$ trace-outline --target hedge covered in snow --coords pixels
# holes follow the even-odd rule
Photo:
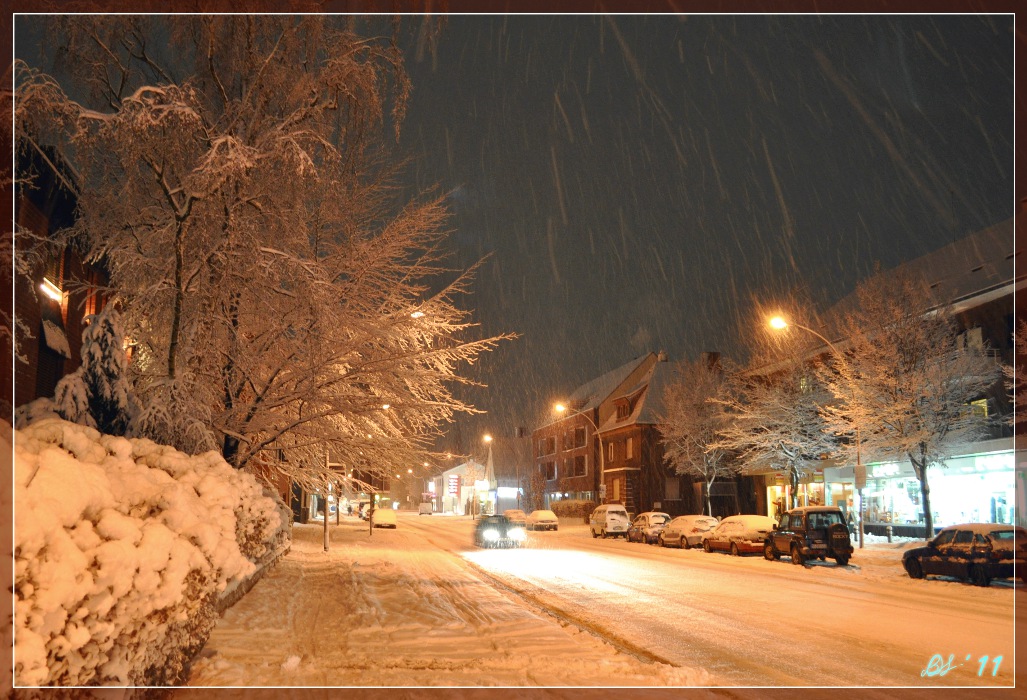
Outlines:
[[[250,474],[233,469],[215,452],[191,456],[146,440],[102,435],[94,429],[50,417],[15,432],[15,673],[18,686],[168,685],[180,682],[189,660],[202,647],[217,619],[217,602],[256,571],[256,563],[288,546],[290,521],[279,500],[269,495]]]

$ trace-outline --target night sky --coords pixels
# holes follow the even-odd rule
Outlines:
[[[414,94],[401,143],[415,160],[410,174],[419,190],[436,185],[451,193],[453,240],[463,266],[490,254],[469,301],[484,335],[515,331],[522,336],[486,356],[473,371],[488,386],[467,396],[489,414],[462,420],[453,437],[472,449],[478,433],[511,434],[515,426],[537,427],[551,403],[578,385],[646,351],[664,349],[674,362],[712,349],[741,360],[736,330],[751,317],[754,298],[766,301],[794,290],[816,301],[819,312],[849,292],[878,262],[886,269],[1013,215],[1013,34],[1011,17],[929,16],[465,16],[448,18],[434,51],[409,51]]]
[[[548,407],[579,385],[647,351],[665,350],[672,362],[712,350],[742,360],[737,329],[751,323],[753,304],[797,293],[815,301],[819,312],[852,290],[878,261],[886,269],[1013,216],[1013,16],[769,15],[466,15],[448,17],[431,52],[415,36],[422,19],[407,16],[404,35],[414,91],[398,150],[410,159],[407,195],[436,188],[448,193],[456,266],[467,267],[488,254],[467,303],[481,335],[520,333],[468,370],[488,387],[464,391],[464,397],[487,414],[461,418],[443,448],[464,452],[480,448],[480,434],[511,435],[517,425],[531,429],[548,419]],[[16,34],[16,53],[32,60],[36,42]]]

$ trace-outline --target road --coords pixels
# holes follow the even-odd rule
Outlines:
[[[1013,685],[1014,599],[1023,602],[1023,590],[1009,582],[996,582],[985,590],[954,581],[909,579],[898,564],[898,548],[857,550],[849,567],[817,562],[803,568],[786,561],[768,562],[760,555],[737,557],[592,538],[584,525],[566,525],[558,532],[530,532],[527,545],[519,550],[483,550],[470,546],[472,523],[464,517],[402,516],[400,525],[431,545],[464,560],[499,587],[644,659],[706,669],[722,683],[739,686],[1009,686]]]

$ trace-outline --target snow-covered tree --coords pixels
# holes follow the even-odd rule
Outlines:
[[[773,372],[767,372],[766,365],[730,372],[730,385],[723,400],[727,416],[718,438],[711,443],[712,448],[735,453],[739,470],[743,473],[759,473],[771,470],[786,471],[791,487],[791,507],[795,506],[799,483],[805,477],[811,475],[824,455],[832,452],[835,446],[833,436],[827,432],[821,407],[830,397],[817,378],[814,367],[796,358],[776,366]]]
[[[76,371],[65,376],[57,384],[54,400],[56,411],[66,420],[96,428],[103,433],[113,435],[125,435],[137,410],[132,387],[127,375],[127,362],[120,316],[112,306],[107,306],[100,313],[87,317],[87,324],[82,334],[81,365]]]
[[[1014,351],[1014,363],[1003,368],[1006,383],[1013,405],[1018,406],[1024,406],[1022,399],[1027,398],[1024,393],[1027,386],[1027,367],[1022,363],[1027,356],[1027,320],[1020,319],[1017,324],[1013,339]],[[1027,421],[1027,411],[1021,410],[1014,413],[1013,420],[1016,425],[1020,425]]]
[[[690,362],[683,362],[675,369],[674,378],[665,388],[663,399],[664,410],[659,426],[666,458],[677,474],[702,478],[705,484],[707,514],[713,515],[710,493],[712,485],[718,478],[729,476],[736,472],[736,463],[730,460],[727,451],[715,445],[727,419],[723,402],[726,379],[720,366],[712,366],[704,358]]]
[[[398,203],[387,134],[399,129],[410,89],[399,49],[386,37],[358,37],[347,18],[316,16],[81,16],[40,19],[61,43],[68,84],[23,65],[18,71],[16,125],[23,137],[62,143],[81,176],[80,215],[71,234],[86,244],[88,259],[105,261],[135,349],[131,368],[143,406],[139,424],[153,437],[189,451],[216,448],[236,467],[256,460],[316,486],[324,481],[325,450],[377,466],[416,460],[453,412],[475,410],[454,396],[449,386],[466,381],[457,372],[502,338],[469,340],[469,312],[456,303],[474,273],[450,270],[443,247],[447,213],[439,195]],[[263,459],[271,452],[286,451],[285,461]]]
[[[908,459],[920,484],[926,538],[934,534],[927,469],[932,465],[943,466],[946,459],[987,431],[990,419],[969,404],[981,398],[1000,380],[1001,366],[987,351],[960,343],[949,308],[938,305],[925,281],[896,271],[885,278],[879,275],[857,287],[858,308],[845,317],[846,361],[834,363],[835,378],[828,383],[841,408],[832,409],[831,425],[837,433],[851,435],[857,426],[863,459]],[[857,441],[850,441],[846,449],[855,450]]]

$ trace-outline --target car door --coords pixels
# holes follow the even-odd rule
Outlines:
[[[790,551],[791,539],[796,527],[802,528],[802,513],[793,513],[783,515],[779,528],[771,533],[775,549],[779,554],[788,554]]]
[[[959,578],[968,578],[972,554],[974,538],[974,533],[969,530],[958,530],[949,547],[944,559],[945,574],[951,576]]]
[[[921,564],[924,574],[947,575],[947,566],[944,560],[947,554],[952,541],[956,534],[956,530],[944,530],[928,544],[927,552],[922,557]]]

